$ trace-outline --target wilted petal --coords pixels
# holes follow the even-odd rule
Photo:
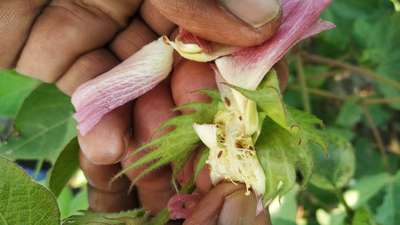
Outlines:
[[[194,194],[178,194],[172,197],[169,201],[167,205],[170,214],[170,218],[174,220],[179,219],[185,219],[189,217],[193,212],[194,208],[200,200],[201,196],[197,193],[192,193]]]
[[[234,53],[233,55],[220,58],[216,60],[217,67],[221,74],[229,83],[240,87],[255,90],[266,74],[272,67],[276,63],[297,43],[301,40],[324,30],[333,28],[333,24],[320,21],[319,17],[324,8],[330,3],[330,0],[305,0],[301,1],[291,0],[284,0],[282,8],[283,10],[283,21],[277,33],[263,44],[255,47],[245,48]]]
[[[80,86],[75,92],[72,97],[72,102],[76,110],[75,118],[79,124],[78,127],[82,135],[84,135],[97,124],[104,115],[116,108],[142,95],[153,88],[168,76],[172,68],[173,60],[173,48],[168,45],[161,38],[144,47],[139,51],[111,70],[88,82]]]
[[[194,35],[193,34],[182,29],[181,28],[178,35],[173,42],[168,39],[169,38],[165,38],[168,44],[170,44],[181,56],[185,58],[193,61],[204,62],[209,62],[223,56],[229,55],[240,49],[239,47],[230,46],[207,41]]]

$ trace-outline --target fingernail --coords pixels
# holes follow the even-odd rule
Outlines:
[[[226,9],[239,18],[243,21],[256,28],[260,27],[264,25],[274,19],[279,14],[280,10],[280,0],[219,0],[220,4]]]

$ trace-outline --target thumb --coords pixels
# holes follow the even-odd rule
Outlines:
[[[173,22],[185,29],[198,36],[211,41],[238,46],[251,46],[260,44],[272,36],[279,26],[281,11],[280,0],[167,0],[151,0],[155,7],[166,17]]]

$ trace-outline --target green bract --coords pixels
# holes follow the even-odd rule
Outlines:
[[[288,109],[282,101],[277,74],[272,70],[255,92],[226,84],[230,88],[220,87],[225,106],[218,111],[214,119],[214,124],[193,125],[202,142],[211,150],[207,161],[211,169],[211,178],[214,184],[223,179],[246,184],[247,189],[251,188],[259,195],[264,195],[264,201],[268,203],[272,199],[289,191],[294,186],[297,177],[304,183],[310,178],[312,170],[312,159],[309,149],[310,142],[314,142],[325,148],[324,138],[317,126],[322,126],[322,122],[317,118],[309,114],[293,109]]]
[[[219,96],[217,92],[213,91],[201,91],[212,97],[212,101],[209,103],[192,103],[182,106],[176,109],[191,109],[196,111],[190,114],[182,115],[173,118],[167,121],[160,127],[160,131],[167,128],[173,128],[173,130],[162,136],[142,146],[131,154],[135,154],[147,148],[155,148],[143,157],[136,161],[116,175],[116,177],[121,176],[127,171],[141,166],[150,162],[154,162],[136,177],[136,181],[148,173],[162,166],[170,163],[174,163],[174,174],[176,174],[184,165],[186,161],[195,148],[200,142],[199,138],[196,134],[193,128],[193,124],[198,123],[207,123],[212,122],[214,116],[217,111],[219,103]]]
[[[264,202],[268,203],[277,196],[284,194],[292,188],[298,179],[303,185],[307,182],[311,176],[313,164],[311,155],[309,149],[309,144],[313,142],[326,148],[323,133],[317,128],[323,124],[319,119],[312,115],[301,111],[286,107],[282,100],[277,75],[273,70],[266,77],[257,90],[253,91],[235,87],[233,88],[256,103],[259,113],[259,118],[266,118],[259,123],[262,124],[258,138],[255,147],[258,159],[264,171],[265,177],[265,183]]]

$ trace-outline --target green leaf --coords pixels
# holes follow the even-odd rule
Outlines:
[[[355,195],[357,199],[357,201],[353,204],[355,205],[350,205],[354,208],[357,208],[365,204],[373,197],[377,194],[387,185],[391,178],[390,174],[386,173],[380,173],[382,174],[368,175],[356,181],[356,184],[349,190],[345,193],[345,197],[349,195]]]
[[[70,187],[65,187],[58,197],[57,200],[60,210],[61,214],[61,218],[64,219],[75,214],[77,214],[82,210],[87,210],[89,206],[88,205],[88,195],[86,186],[84,186],[84,187],[80,189],[78,193],[76,193],[76,190],[72,191]]]
[[[395,8],[395,10],[399,12],[400,10],[400,1],[398,0],[391,0],[391,1],[393,4]]]
[[[301,144],[307,144],[314,143],[326,150],[327,148],[326,138],[324,133],[320,128],[324,126],[322,120],[311,114],[288,106],[289,118],[289,123],[291,127],[291,131],[297,136]]]
[[[355,160],[354,151],[352,145],[347,140],[340,136],[328,132],[326,138],[328,145],[328,151],[326,152],[321,151],[320,148],[313,145],[312,150],[313,157],[315,169],[311,178],[310,182],[314,185],[320,188],[327,190],[334,190],[339,189],[345,186],[354,174],[355,168]]]
[[[282,224],[279,222],[283,220],[293,223],[291,224],[296,224],[297,205],[297,201],[296,198],[299,188],[295,187],[281,198],[277,199],[274,200],[269,207],[269,211],[271,216],[271,221],[273,225],[278,224],[276,225]]]
[[[73,194],[71,189],[69,187],[65,187],[62,191],[57,198],[57,202],[60,210],[61,218],[63,219],[69,216],[70,212],[69,211],[69,205],[73,198]]]
[[[194,175],[194,179],[195,181],[201,171],[204,167],[206,164],[206,162],[209,156],[209,149],[205,149],[199,154],[201,154],[196,166],[195,167]]]
[[[65,225],[105,225],[103,224],[112,225],[140,225],[144,224],[148,220],[148,216],[146,212],[142,209],[136,209],[117,213],[99,213],[87,211],[80,211],[80,214],[71,216],[64,220],[62,224]]]
[[[365,137],[358,137],[355,142],[354,146],[356,150],[357,167],[356,172],[356,177],[362,177],[369,176],[373,174],[379,174],[385,172],[385,167],[378,149],[375,146],[374,141]]]
[[[190,114],[182,115],[173,118],[167,121],[160,127],[160,131],[169,128],[173,128],[173,130],[150,142],[142,146],[132,154],[134,155],[147,148],[154,148],[153,150],[118,173],[114,179],[124,174],[125,172],[151,162],[151,165],[141,172],[133,183],[148,173],[162,166],[170,163],[174,163],[174,174],[176,174],[184,165],[187,159],[194,150],[196,146],[200,143],[200,140],[193,128],[193,124],[196,123],[203,124],[212,122],[220,104],[219,95],[216,91],[202,91],[212,97],[212,101],[209,103],[190,103],[180,107],[177,109],[192,109],[196,111]]]
[[[255,147],[256,149],[258,158],[264,170],[266,179],[266,191],[264,195],[264,201],[268,202],[277,196],[280,196],[292,189],[296,182],[296,174],[301,175],[302,183],[306,183],[311,175],[312,169],[312,161],[310,153],[304,144],[299,143],[297,138],[292,134],[268,118],[266,118],[263,125],[262,130]]]
[[[386,187],[386,192],[383,203],[377,210],[376,218],[378,223],[386,225],[397,225],[400,220],[400,172],[397,172],[396,176],[392,179],[391,183],[389,183]]]
[[[23,76],[12,70],[0,70],[0,116],[8,117],[11,118],[15,118],[24,101],[34,89],[38,87],[41,81],[36,80]]]
[[[376,225],[372,214],[368,208],[368,207],[365,206],[360,208],[355,211],[355,214],[352,220],[352,225]]]
[[[170,217],[168,209],[164,209],[158,213],[155,217],[151,219],[151,221],[147,224],[145,225],[166,225],[169,220]]]
[[[18,135],[11,136],[7,143],[0,145],[0,154],[11,159],[45,159],[54,162],[59,154],[74,136],[76,136],[75,126],[75,122],[72,116],[73,112],[73,108],[68,97],[63,94],[53,86],[45,84],[36,89],[25,101],[16,119],[16,127]]]
[[[338,116],[336,120],[336,124],[345,127],[351,128],[355,125],[361,120],[363,113],[363,111],[361,107],[357,104],[356,99],[350,99],[352,100],[347,100],[341,108]]]
[[[77,139],[75,138],[68,144],[59,156],[56,161],[50,173],[49,187],[53,192],[57,197],[64,187],[73,175],[79,168],[79,145]]]
[[[316,217],[320,225],[347,225],[345,222],[347,216],[345,211],[343,207],[339,207],[334,209],[329,212],[326,212],[326,211],[322,209],[318,209],[316,212]]]
[[[4,140],[5,142],[12,133],[13,131],[13,120],[8,118],[0,117],[0,145]]]
[[[22,224],[27,225],[55,225],[60,223],[60,215],[56,200],[53,194],[48,189],[32,180],[23,170],[12,162],[0,157],[0,167],[2,170],[0,180],[0,220],[1,224],[16,225]]]
[[[274,224],[279,225],[296,225],[296,223],[292,221],[280,218],[276,218],[278,219],[274,220],[273,224],[276,225]]]
[[[282,127],[286,129],[289,129],[286,109],[284,104],[282,98],[279,86],[279,81],[275,70],[271,70],[266,76],[262,83],[259,86],[256,91],[249,90],[229,85],[246,97],[254,101],[261,110],[266,113],[267,116]]]
[[[81,210],[85,210],[88,209],[89,205],[88,204],[88,192],[86,186],[84,186],[84,187],[80,189],[79,193],[77,193],[70,203],[69,209],[70,215],[75,213]]]
[[[398,25],[400,22],[400,14],[392,11],[388,11],[380,16],[379,19],[373,18],[369,18],[363,20],[359,19],[354,33],[361,39],[365,40],[363,52],[362,53],[364,62],[365,62],[373,68],[377,74],[383,78],[390,79],[394,82],[400,83],[400,66],[398,62],[400,61],[400,54],[398,50],[400,46],[399,39],[400,41],[400,29],[398,29]],[[388,85],[378,80],[377,85],[378,91],[388,98],[400,96],[400,89]],[[400,103],[390,105],[395,109],[400,109]]]

